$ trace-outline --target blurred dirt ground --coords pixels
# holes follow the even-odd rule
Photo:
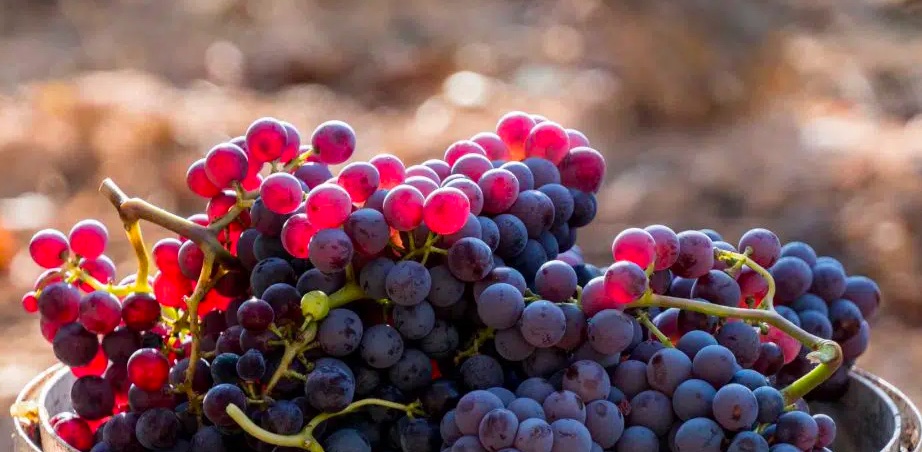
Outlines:
[[[19,308],[19,299],[38,272],[23,249],[34,230],[49,227],[67,229],[79,218],[98,217],[117,232],[117,218],[95,189],[103,177],[113,177],[127,192],[188,216],[204,206],[184,188],[185,167],[218,141],[241,134],[253,119],[267,114],[288,120],[306,134],[324,120],[336,118],[352,123],[359,135],[359,160],[387,150],[413,162],[439,155],[450,142],[493,127],[498,116],[509,110],[527,110],[584,131],[607,159],[609,169],[597,219],[578,239],[594,261],[605,262],[612,234],[627,226],[665,223],[677,229],[710,227],[722,231],[731,242],[752,226],[766,226],[786,240],[804,240],[846,263],[850,271],[876,277],[886,293],[883,314],[874,322],[872,347],[860,363],[895,383],[917,401],[922,399],[919,380],[922,307],[922,147],[922,14],[913,3],[872,0],[737,2],[719,5],[703,0],[433,1],[184,0],[166,3],[138,0],[71,2],[47,0],[0,0],[0,89],[0,314],[0,409],[3,413],[24,382],[54,360],[35,320]],[[110,253],[126,275],[133,266],[125,241],[115,235]],[[148,242],[164,235],[147,226]]]

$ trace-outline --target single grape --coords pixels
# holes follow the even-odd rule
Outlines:
[[[469,282],[474,282],[484,278],[493,268],[492,249],[481,240],[474,238],[463,238],[455,243],[448,249],[447,264],[449,269],[455,277],[462,281]]]
[[[205,167],[207,161],[203,158],[196,161],[189,166],[186,175],[186,183],[188,188],[194,193],[204,198],[210,198],[221,193],[222,188],[217,186],[211,182],[207,175]]]
[[[345,428],[336,431],[329,435],[322,443],[323,450],[327,452],[372,452],[372,448],[368,438],[363,434],[357,430],[349,428]]]
[[[419,342],[420,349],[435,359],[445,359],[446,357],[453,356],[459,347],[460,341],[459,334],[456,328],[452,326],[443,320],[437,320],[431,332]]]
[[[390,190],[385,198],[383,206],[383,213],[389,225],[393,228],[399,231],[409,231],[414,229],[422,223],[424,212],[424,203],[425,199],[421,192],[414,187],[407,185],[400,185]]]
[[[591,449],[592,441],[590,433],[583,423],[572,419],[560,419],[551,423],[551,427],[554,434],[554,444],[551,452],[582,451],[587,451]]]
[[[683,451],[720,452],[722,443],[725,438],[722,428],[714,421],[705,417],[698,417],[684,422],[677,430],[675,436],[675,446],[678,451]]]
[[[52,343],[55,356],[61,362],[71,367],[78,367],[85,366],[91,363],[97,355],[100,348],[99,342],[96,334],[89,332],[80,323],[72,322],[60,326],[54,334]]]
[[[56,282],[45,287],[41,292],[38,298],[38,309],[43,319],[55,323],[59,325],[75,321],[79,317],[80,303],[80,295],[77,289],[71,285],[63,282]]]
[[[493,169],[492,163],[485,156],[477,154],[468,154],[462,156],[456,160],[451,169],[451,174],[458,174],[466,176],[475,183],[479,181],[484,173]]]
[[[242,182],[248,174],[248,160],[246,152],[237,145],[230,143],[223,143],[214,147],[207,152],[205,158],[205,172],[208,178],[216,187],[225,188],[230,187],[233,182]]]
[[[429,357],[422,351],[416,349],[406,348],[401,359],[389,369],[388,375],[392,383],[399,389],[404,392],[410,392],[421,388],[428,384],[432,378],[432,365]]]
[[[356,136],[354,131],[349,125],[344,122],[336,120],[324,122],[315,129],[311,137],[311,144],[314,151],[321,161],[327,164],[333,165],[343,163],[351,157],[356,147]]]
[[[395,364],[403,354],[404,346],[403,340],[397,330],[389,325],[382,324],[373,326],[364,331],[360,345],[360,353],[365,362],[370,366],[379,369],[387,368]]]
[[[553,422],[559,419],[573,419],[581,423],[585,422],[586,416],[586,408],[584,402],[575,392],[565,390],[556,391],[547,396],[542,405],[544,411],[549,422]]]
[[[683,231],[677,235],[679,243],[679,252],[676,261],[671,268],[675,275],[685,278],[697,278],[703,276],[709,272],[713,266],[714,260],[713,244],[712,240],[703,233],[698,231]]]
[[[588,341],[592,348],[601,353],[606,354],[613,354],[622,352],[630,345],[633,339],[634,332],[634,328],[630,318],[622,312],[614,309],[606,309],[596,314],[590,318],[587,330]]]
[[[609,300],[619,305],[624,305],[638,300],[645,292],[648,286],[648,279],[646,274],[642,268],[633,262],[627,261],[618,261],[607,269],[604,276],[604,290]]]
[[[539,295],[548,300],[555,302],[563,302],[569,300],[576,290],[577,282],[577,277],[575,272],[571,266],[559,260],[555,260],[547,262],[541,266],[535,276],[535,283],[536,289]]]
[[[527,190],[532,190],[536,188],[534,176],[530,168],[522,162],[515,161],[513,162],[508,162],[500,166],[499,168],[510,172],[517,180],[520,193]]]
[[[74,225],[69,234],[68,240],[71,249],[74,253],[87,259],[95,259],[101,255],[105,250],[108,239],[108,232],[105,226],[99,221],[90,219],[83,220]]]
[[[810,293],[816,294],[826,301],[831,302],[843,296],[845,292],[847,284],[845,272],[839,267],[830,263],[816,264],[812,269],[813,271],[813,277],[810,289]]]
[[[464,361],[459,370],[465,387],[472,390],[477,389],[487,389],[502,385],[504,378],[504,371],[500,363],[495,359],[489,356],[480,354],[482,355],[476,355]]]
[[[502,283],[496,283],[486,288],[481,294],[477,303],[477,309],[481,319],[487,326],[498,329],[508,329],[517,323],[525,307],[524,298],[519,290],[510,284]]]
[[[352,210],[352,204],[353,200],[348,192],[339,185],[331,184],[320,184],[309,192],[306,201],[306,214],[311,224],[318,228],[335,228],[340,226],[345,222]]]
[[[701,349],[695,356],[692,363],[692,371],[693,375],[708,382],[715,387],[721,387],[730,381],[735,371],[736,361],[732,351],[721,345],[710,345]]]
[[[577,228],[585,226],[592,222],[596,215],[598,209],[597,200],[594,194],[588,193],[570,188],[574,199],[574,211],[568,223],[571,228]]]
[[[454,166],[457,161],[461,158],[468,155],[478,155],[486,157],[487,153],[479,144],[471,140],[460,140],[450,145],[445,151],[443,159],[450,166]]]
[[[394,307],[392,312],[393,318],[393,323],[402,336],[409,340],[417,340],[422,338],[429,334],[434,327],[436,319],[434,310],[429,302],[423,301],[415,305],[409,306],[398,305]]]
[[[327,182],[333,178],[332,172],[326,164],[317,162],[306,162],[294,171],[293,176],[306,184],[309,191],[319,185]]]
[[[775,301],[780,304],[793,301],[808,291],[812,283],[813,276],[811,268],[802,260],[796,257],[781,257],[769,270],[776,284],[776,288]]]
[[[469,435],[475,435],[479,433],[479,426],[484,416],[490,411],[503,408],[502,401],[495,395],[485,390],[473,390],[461,397],[455,409],[455,419],[459,430],[462,434]]]
[[[495,332],[494,345],[499,355],[507,360],[514,361],[521,361],[529,357],[535,351],[535,347],[528,342],[517,327],[505,329]]]
[[[55,434],[66,443],[75,449],[82,451],[89,451],[93,445],[93,433],[88,423],[84,419],[75,416],[71,416],[66,418],[61,419],[52,426]]]
[[[738,248],[741,252],[745,252],[747,248],[752,248],[752,253],[749,257],[759,265],[765,268],[772,266],[777,261],[781,254],[781,243],[777,236],[772,232],[766,229],[760,228],[755,228],[744,233],[740,240]]]
[[[655,433],[648,428],[641,426],[629,426],[623,433],[615,447],[615,452],[655,452],[659,451],[659,441]]]
[[[659,436],[665,435],[669,430],[673,422],[674,416],[671,400],[665,395],[658,391],[652,390],[646,390],[638,394],[631,399],[631,411],[628,417],[628,425],[632,426],[637,425],[646,427],[650,429]]]
[[[560,172],[562,185],[574,189],[589,193],[597,193],[600,189],[606,174],[606,166],[604,157],[597,150],[587,147],[578,147],[570,150],[558,165]]]
[[[704,331],[698,330],[694,330],[686,333],[682,336],[676,344],[676,348],[684,352],[689,358],[693,360],[698,351],[709,345],[717,345],[716,339],[710,334]]]
[[[731,383],[720,388],[715,395],[712,404],[713,416],[722,427],[728,430],[737,431],[750,428],[757,418],[759,413],[757,400],[750,389],[740,384]]]
[[[525,190],[519,194],[516,200],[508,210],[508,213],[517,217],[522,221],[526,228],[529,238],[535,239],[543,232],[549,230],[554,221],[555,211],[554,205],[549,197],[542,192],[537,190]]]
[[[796,447],[801,450],[808,450],[816,444],[818,438],[819,430],[816,420],[807,413],[795,410],[786,412],[779,417],[776,424],[775,439],[778,442],[788,443]]]
[[[112,414],[115,403],[115,395],[113,388],[109,382],[102,378],[97,376],[85,376],[77,379],[71,388],[70,395],[73,408],[76,413],[84,419],[93,420],[101,419]]]
[[[380,182],[380,177],[377,168],[370,163],[362,162],[352,162],[341,170],[337,178],[337,183],[346,190],[353,202],[359,203],[364,202],[378,189]]]
[[[758,359],[760,347],[759,335],[754,328],[744,322],[732,322],[724,324],[715,336],[719,344],[730,350],[739,364],[744,367],[751,367],[754,362]]]
[[[334,273],[344,271],[352,259],[354,250],[352,242],[346,233],[341,229],[321,229],[312,237],[309,246],[309,257],[310,261],[318,270],[328,273]]]
[[[832,325],[832,339],[841,343],[857,335],[861,329],[861,325],[864,320],[858,307],[850,301],[845,299],[838,299],[831,303],[829,307],[829,319]]]
[[[379,173],[379,186],[383,189],[390,189],[398,185],[404,181],[405,177],[405,167],[402,161],[396,156],[389,154],[379,154],[369,160],[369,163],[375,166]]]
[[[543,348],[552,347],[562,339],[566,329],[566,319],[562,311],[557,305],[545,300],[537,300],[525,307],[521,314],[521,318],[519,322],[519,328],[526,341],[536,347]]]
[[[317,363],[314,370],[307,375],[307,380],[304,387],[305,394],[312,407],[323,412],[334,412],[344,409],[353,399],[355,387],[354,376],[347,372],[349,368],[342,363],[342,367],[336,365],[337,360],[321,364]]]
[[[655,353],[650,360],[646,369],[648,381],[651,387],[671,397],[677,386],[691,376],[692,363],[685,353],[675,348],[666,348]]]
[[[78,320],[86,329],[94,333],[104,335],[113,331],[120,323],[122,319],[121,312],[121,306],[117,298],[104,290],[90,292],[80,300],[80,304]]]
[[[217,426],[222,427],[228,427],[235,426],[236,422],[227,414],[226,409],[232,403],[242,410],[246,408],[246,397],[242,390],[233,384],[218,384],[210,389],[206,393],[202,403],[203,412],[208,419]]]
[[[852,301],[861,311],[863,318],[868,319],[872,319],[875,315],[880,304],[881,293],[879,287],[876,282],[869,278],[864,276],[849,276],[846,281],[846,290],[842,297]]]
[[[611,385],[610,378],[601,365],[593,361],[585,360],[573,362],[566,370],[563,376],[562,387],[566,390],[574,392],[585,402],[590,402],[606,398],[610,391]]]

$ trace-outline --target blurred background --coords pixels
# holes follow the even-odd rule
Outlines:
[[[28,257],[27,240],[39,228],[69,229],[79,218],[101,218],[115,234],[110,254],[120,265],[120,277],[132,271],[134,263],[112,208],[96,191],[102,177],[111,177],[128,192],[186,216],[205,208],[185,187],[185,168],[217,142],[243,133],[251,120],[268,114],[291,122],[306,134],[327,118],[352,123],[359,136],[358,160],[386,150],[414,163],[440,155],[449,143],[493,128],[497,119],[508,110],[525,110],[584,131],[608,160],[608,174],[596,222],[580,231],[579,243],[596,263],[611,259],[608,243],[622,228],[662,222],[676,229],[717,228],[732,244],[749,227],[768,226],[784,240],[804,240],[844,262],[851,273],[864,273],[880,281],[886,299],[881,316],[873,321],[872,345],[859,364],[891,381],[921,402],[922,328],[922,311],[922,129],[922,8],[917,1],[863,0],[806,1],[796,0],[714,2],[707,0],[469,0],[464,2],[432,0],[241,0],[110,1],[0,0],[0,339],[0,414],[30,378],[55,360],[39,332],[38,321],[20,309],[20,298],[40,271]],[[7,450],[8,417],[0,415],[0,449]],[[144,230],[149,243],[165,235],[149,225]]]

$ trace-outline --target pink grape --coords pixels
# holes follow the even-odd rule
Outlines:
[[[571,149],[558,165],[560,171],[562,184],[568,187],[591,193],[597,193],[601,187],[605,177],[606,170],[606,166],[604,158],[599,152],[591,148],[585,147]]]
[[[436,183],[437,185],[441,183],[441,177],[431,168],[427,166],[423,165],[414,165],[406,169],[406,174],[407,178],[415,176],[424,177],[429,179]]]
[[[426,197],[434,191],[439,188],[438,184],[437,184],[430,179],[422,176],[412,176],[407,178],[404,182],[404,184],[412,186],[416,188]]]
[[[282,245],[288,253],[297,258],[305,259],[309,257],[309,244],[311,239],[317,230],[309,221],[306,214],[296,214],[287,219],[282,228],[281,237]]]
[[[447,235],[457,232],[466,224],[470,211],[470,203],[467,197],[461,190],[454,188],[439,188],[431,193],[424,201],[424,220],[428,228],[436,234]]]
[[[324,163],[331,164],[337,164],[342,163],[349,159],[354,152],[356,145],[356,136],[354,130],[345,122],[336,120],[332,120],[323,123],[315,129],[311,137],[311,144],[316,154]]]
[[[301,203],[303,198],[303,190],[300,181],[290,174],[281,172],[269,175],[263,182],[259,192],[263,202],[267,208],[275,213],[284,215],[291,213],[297,210]]]
[[[29,248],[30,255],[35,263],[44,268],[53,268],[63,265],[68,256],[69,250],[68,240],[62,232],[52,229],[44,229],[36,233],[30,241]]]
[[[114,282],[116,275],[116,270],[115,265],[110,258],[104,255],[101,255],[94,259],[80,259],[79,267],[97,280],[105,284]],[[79,287],[88,293],[93,290],[88,284],[80,282]]]
[[[216,146],[207,152],[205,159],[205,173],[209,180],[216,186],[220,188],[227,188],[231,186],[232,182],[239,182],[244,180],[248,174],[248,159],[246,153],[238,146],[228,143],[224,143]]]
[[[396,156],[389,154],[379,154],[368,161],[377,168],[380,178],[380,188],[386,189],[390,189],[402,183],[405,178],[405,167],[402,161]]]
[[[241,183],[241,185],[244,190],[251,191],[258,190],[258,189],[262,183],[263,179],[262,175],[255,173],[247,176]]]
[[[89,259],[94,259],[102,254],[105,250],[108,238],[108,230],[100,221],[89,219],[81,221],[74,225],[69,234],[69,241],[71,250],[76,254]]]
[[[311,225],[318,229],[331,228],[336,228],[342,225],[348,217],[352,210],[352,200],[348,192],[343,188],[338,185],[327,183],[318,186],[311,190],[307,197],[306,206],[306,215]]]
[[[100,290],[91,292],[86,295],[80,300],[78,321],[89,331],[97,334],[104,335],[113,331],[120,323],[122,319],[121,310],[121,306],[117,298],[113,294]]]
[[[643,269],[635,263],[627,261],[620,261],[615,263],[606,270],[604,277],[604,288],[605,292],[612,301],[620,305],[630,303],[640,298],[646,290],[648,285],[648,279]]]
[[[270,162],[280,158],[287,144],[287,132],[283,124],[273,118],[264,117],[253,122],[249,127],[245,135],[247,151],[254,161],[261,163],[266,162]]]
[[[508,147],[497,134],[489,132],[480,132],[470,139],[472,141],[480,145],[485,151],[487,157],[491,160],[508,160],[510,152]]]
[[[774,326],[769,326],[768,334],[764,335],[760,335],[761,342],[773,342],[781,348],[784,356],[784,364],[790,364],[798,355],[802,346],[800,342],[786,333]]]
[[[477,183],[462,176],[454,180],[447,182],[443,187],[455,188],[460,190],[467,196],[470,203],[470,212],[474,215],[479,215],[482,211],[485,202],[483,192]]]
[[[647,268],[654,262],[656,255],[655,241],[652,235],[642,229],[636,228],[629,228],[619,233],[614,240],[612,246],[612,252],[614,261],[629,261],[634,263],[643,269]]]
[[[301,138],[299,131],[289,122],[282,121],[281,123],[286,131],[286,144],[282,151],[279,160],[283,163],[288,163],[300,154]]]
[[[423,207],[425,199],[420,191],[414,187],[407,185],[400,185],[390,190],[385,197],[382,211],[388,224],[393,228],[399,231],[409,231],[419,226],[423,220]]]
[[[558,124],[548,121],[536,125],[529,133],[524,143],[526,156],[543,158],[548,160],[555,164],[559,164],[567,154],[570,149],[569,140],[566,130]]]
[[[512,206],[518,197],[519,191],[518,179],[510,171],[503,169],[491,169],[482,175],[477,184],[484,195],[483,211],[489,214],[498,214],[504,212]]]
[[[573,129],[566,129],[567,134],[569,142],[569,148],[572,149],[578,147],[591,147],[588,138],[581,132],[577,130]]]
[[[440,180],[440,185],[451,173],[451,166],[447,164],[444,160],[436,159],[431,159],[424,162],[423,161],[423,165],[433,170],[438,176]]]
[[[675,262],[678,257],[679,249],[679,242],[676,233],[669,227],[662,225],[652,225],[643,229],[653,237],[656,249],[655,270],[660,271],[671,267]]]
[[[763,299],[767,293],[768,289],[768,284],[764,278],[757,272],[749,268],[744,266],[740,272],[737,281],[739,285],[741,293],[741,299],[740,301],[741,307],[747,307],[746,300],[751,297],[757,303]]]
[[[370,163],[362,162],[354,162],[349,164],[340,171],[336,183],[347,191],[353,202],[360,203],[365,202],[369,196],[377,190],[380,182],[380,177],[377,168]]]
[[[492,163],[485,156],[477,154],[469,154],[463,156],[456,160],[451,169],[452,174],[461,174],[466,176],[476,183],[480,178],[486,171],[493,169]]]
[[[526,113],[518,111],[514,111],[506,114],[498,121],[496,128],[496,133],[509,148],[511,160],[521,160],[525,157],[524,150],[524,144],[532,128],[536,125],[536,121],[532,117]]]
[[[191,164],[187,171],[186,178],[187,185],[190,190],[197,195],[206,198],[210,198],[221,192],[221,188],[212,183],[208,177],[205,168],[205,159],[199,159]]]
[[[605,286],[604,277],[600,276],[592,279],[583,287],[581,302],[581,307],[588,318],[603,310],[608,309],[613,309],[618,307],[618,303],[614,302],[608,295],[605,290]]]
[[[444,154],[444,160],[449,166],[453,166],[462,156],[474,154],[474,155],[487,156],[486,151],[478,144],[470,140],[460,140],[450,145],[446,150]]]

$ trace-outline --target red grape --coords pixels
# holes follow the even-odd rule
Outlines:
[[[108,368],[109,361],[102,347],[100,346],[94,358],[86,365],[77,367],[71,367],[71,372],[78,378],[86,376],[101,376],[105,373],[107,366]]]
[[[184,298],[192,293],[192,281],[179,274],[172,274],[159,272],[154,276],[153,287],[155,296],[158,302],[164,306],[176,308],[185,308],[185,303]]]
[[[483,211],[489,214],[498,214],[506,211],[515,201],[519,193],[519,187],[518,180],[510,171],[503,169],[491,169],[482,175],[477,184],[484,195]]]
[[[117,298],[113,295],[105,291],[99,290],[87,294],[80,300],[78,321],[89,331],[97,334],[104,335],[114,330],[121,323],[121,306]]]
[[[739,274],[737,281],[739,285],[741,293],[741,307],[748,307],[746,303],[747,298],[753,298],[756,303],[760,302],[765,296],[768,290],[768,284],[764,278],[758,273],[747,267],[743,267]]]
[[[679,247],[679,242],[676,233],[669,227],[662,225],[652,225],[643,229],[653,237],[655,244],[656,253],[655,266],[656,271],[667,269],[673,265],[678,257]]]
[[[38,312],[38,300],[34,292],[30,291],[25,294],[22,298],[21,302],[24,310],[29,313],[33,313]]]
[[[451,173],[451,167],[445,161],[437,159],[431,159],[424,162],[423,161],[423,165],[433,170],[438,176],[441,184]]]
[[[573,148],[558,165],[561,176],[561,183],[569,188],[577,189],[585,192],[596,193],[599,191],[604,180],[606,171],[606,166],[604,158],[599,152],[591,148],[585,147]]]
[[[479,215],[483,209],[484,203],[484,194],[478,184],[465,177],[462,176],[456,179],[451,180],[444,184],[444,187],[455,188],[459,189],[467,196],[470,203],[470,212],[475,215]]]
[[[303,200],[303,190],[300,181],[290,174],[281,172],[269,175],[263,182],[260,188],[260,196],[266,207],[273,212],[282,215],[291,213],[297,210]]]
[[[82,452],[89,452],[93,446],[94,440],[94,435],[89,425],[84,419],[74,416],[57,422],[53,428],[56,435],[73,448]]]
[[[54,338],[62,324],[47,319],[43,317],[40,320],[40,332],[47,342],[52,343]]]
[[[424,220],[427,226],[432,232],[442,235],[452,234],[460,230],[466,223],[470,210],[470,203],[465,194],[456,188],[439,188],[433,192],[425,199],[424,208]]]
[[[336,164],[343,163],[351,157],[356,147],[356,135],[352,128],[344,122],[336,120],[331,120],[323,123],[315,129],[311,137],[311,143],[315,153],[324,163],[331,164]]]
[[[180,248],[178,259],[179,259],[179,267],[182,275],[191,280],[197,280],[202,269],[204,260],[204,253],[197,244],[191,241],[186,241]]]
[[[573,129],[566,129],[567,134],[569,142],[569,148],[572,149],[578,147],[591,147],[588,138],[581,132],[577,130]]]
[[[124,298],[122,305],[121,314],[126,326],[131,329],[139,332],[150,330],[160,321],[161,313],[160,305],[156,299],[146,293],[133,293]]]
[[[428,178],[437,184],[441,184],[441,177],[431,168],[427,166],[423,165],[414,165],[406,169],[406,175],[408,178],[411,177],[416,176]]]
[[[407,178],[404,182],[404,184],[415,187],[426,197],[434,191],[440,187],[430,179],[422,176],[412,176]]]
[[[165,238],[156,242],[152,249],[152,253],[155,265],[162,272],[173,274],[179,274],[180,272],[178,261],[178,256],[180,248],[182,244],[178,239],[172,238]]]
[[[509,148],[496,133],[486,132],[481,132],[472,137],[471,140],[481,146],[485,151],[487,157],[491,160],[507,160],[509,157]]]
[[[259,173],[255,173],[247,176],[241,183],[242,189],[249,191],[257,190],[260,186],[262,184],[263,178]]]
[[[231,208],[235,205],[237,200],[235,192],[231,191],[225,191],[211,198],[206,206],[206,214],[210,222],[213,222],[219,219],[228,213]]]
[[[69,247],[67,239],[62,232],[52,229],[44,229],[36,233],[32,238],[29,245],[29,249],[30,255],[34,262],[44,268],[53,268],[63,265],[68,256],[69,251]]]
[[[205,198],[210,198],[220,193],[222,188],[212,183],[208,177],[205,168],[205,158],[198,160],[191,164],[187,171],[186,178],[186,182],[189,189],[195,194]]]
[[[389,154],[379,154],[368,161],[378,169],[380,179],[379,187],[385,189],[390,189],[398,185],[404,181],[405,177],[405,167],[402,161],[396,156]]]
[[[287,144],[287,132],[283,124],[272,118],[267,117],[258,119],[250,125],[246,133],[246,145],[247,151],[254,161],[260,163],[273,161],[280,158]]]
[[[209,180],[216,186],[223,189],[231,186],[232,182],[239,182],[244,180],[248,174],[248,161],[247,154],[239,147],[230,143],[224,143],[216,146],[209,150],[205,157],[205,172]]]
[[[384,200],[382,211],[389,225],[393,228],[399,231],[410,231],[420,225],[423,219],[423,205],[425,199],[420,191],[414,187],[407,185],[400,185],[389,191]]]
[[[115,281],[116,273],[115,265],[108,256],[102,255],[94,259],[82,259],[79,263],[79,267],[92,277],[104,284],[112,283]],[[86,292],[93,291],[92,287],[88,284],[80,282],[79,287]]]
[[[629,228],[618,234],[614,240],[612,246],[612,253],[615,261],[620,261],[624,260],[632,262],[644,269],[648,268],[654,261],[656,256],[655,241],[652,235],[642,229],[636,228]]]
[[[317,229],[310,223],[306,214],[295,214],[288,219],[284,224],[281,234],[282,245],[288,253],[295,257],[304,259],[309,257],[309,245],[310,241]]]
[[[618,304],[626,304],[637,300],[643,295],[647,288],[648,282],[647,277],[643,269],[635,263],[627,261],[620,261],[615,263],[606,270],[604,277],[604,290],[608,297],[614,302]]]
[[[496,133],[509,148],[511,160],[520,160],[524,158],[524,144],[531,130],[536,124],[535,120],[526,113],[518,111],[514,111],[506,114],[498,121],[496,128]]]
[[[337,179],[337,183],[347,191],[352,201],[356,203],[362,203],[377,190],[380,182],[380,177],[377,168],[370,163],[362,162],[353,162],[344,167],[340,172]]]
[[[73,286],[65,282],[59,282],[50,285],[44,288],[39,295],[38,300],[39,311],[44,319],[61,324],[72,322],[77,319],[79,313],[80,295],[78,290]]]
[[[71,230],[69,236],[69,241],[71,249],[77,255],[90,259],[94,259],[104,252],[108,238],[108,232],[106,227],[99,221],[90,219],[79,221]]]
[[[299,131],[289,122],[281,121],[282,124],[286,132],[286,136],[287,140],[279,159],[283,163],[288,163],[300,154],[301,138]]]
[[[486,157],[486,151],[478,144],[470,140],[460,140],[450,145],[446,150],[444,154],[444,160],[449,166],[453,166],[461,157],[472,154]]]
[[[546,159],[550,161],[556,165],[560,163],[569,151],[570,147],[568,136],[566,130],[558,124],[547,121],[536,125],[529,133],[524,144],[525,148],[525,155],[528,157],[538,157]]]
[[[166,384],[168,380],[168,375],[170,366],[168,360],[157,349],[151,348],[143,348],[134,352],[129,359],[127,365],[128,377],[132,384],[143,390],[150,391],[158,390]]]
[[[477,154],[468,154],[457,159],[451,168],[452,174],[461,174],[466,176],[475,182],[479,181],[480,177],[487,171],[493,169],[492,163],[485,156]]]
[[[328,183],[319,185],[310,191],[307,197],[306,204],[306,214],[308,219],[313,226],[318,229],[329,228],[336,228],[342,225],[348,217],[352,210],[352,200],[348,192],[343,188],[338,185]]]

